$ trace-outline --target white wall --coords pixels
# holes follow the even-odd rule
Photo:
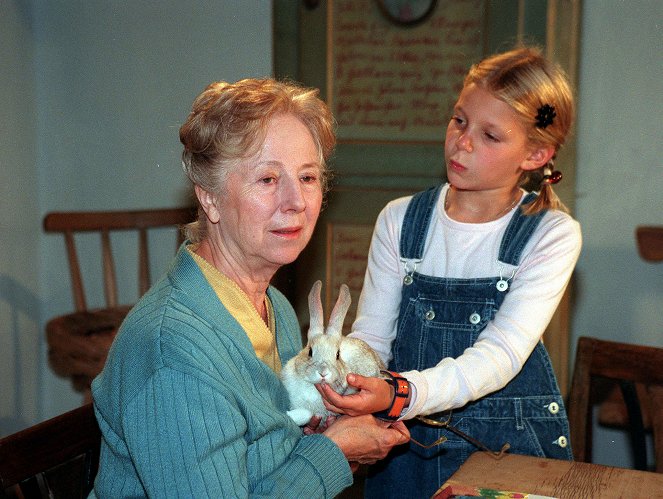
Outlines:
[[[209,82],[272,74],[271,2],[267,0],[216,0],[137,2],[114,0],[3,0],[0,5],[0,180],[2,187],[0,224],[0,436],[78,405],[82,398],[72,390],[68,381],[55,377],[47,367],[43,329],[46,319],[73,309],[62,236],[44,234],[40,224],[44,214],[53,210],[144,208],[187,204],[187,184],[180,167],[179,127],[186,117],[194,98]],[[119,296],[124,303],[135,301],[135,296]]]
[[[584,246],[576,271],[576,299],[572,330],[574,345],[580,335],[663,347],[663,264],[646,263],[638,257],[633,230],[640,224],[663,225],[663,3],[659,0],[584,0],[582,31],[577,134],[578,151],[576,216],[582,225]],[[605,464],[631,465],[623,433],[599,429],[595,435],[595,459]]]
[[[17,0],[2,0],[0,4],[0,435],[22,428],[39,417],[38,397],[39,377],[43,368],[40,361],[42,338],[40,321],[39,272],[37,263],[39,259],[39,216],[36,153],[36,119],[37,105],[35,101],[32,17],[28,2]]]

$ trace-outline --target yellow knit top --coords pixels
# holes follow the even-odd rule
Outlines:
[[[256,310],[248,297],[235,282],[226,276],[206,260],[193,251],[192,245],[186,248],[200,268],[204,276],[211,286],[221,302],[243,328],[252,344],[257,356],[278,374],[281,369],[281,363],[276,344],[275,324],[273,308],[269,296],[265,295],[265,304],[267,312],[267,325]]]

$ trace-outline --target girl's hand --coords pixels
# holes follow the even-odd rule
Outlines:
[[[357,393],[343,396],[337,393],[328,385],[324,383],[315,386],[322,395],[324,405],[327,409],[337,413],[355,416],[375,413],[389,408],[394,397],[394,393],[392,385],[381,378],[367,377],[351,373],[347,377],[347,381],[349,385],[359,390]]]

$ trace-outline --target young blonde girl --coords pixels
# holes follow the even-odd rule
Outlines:
[[[386,380],[349,375],[349,382],[362,390],[358,394],[342,397],[321,386],[330,409],[353,415],[372,412],[386,419],[406,419],[413,438],[408,447],[393,450],[389,458],[371,469],[366,487],[366,497],[429,497],[475,451],[482,447],[498,450],[510,447],[508,452],[571,459],[568,424],[562,398],[541,337],[561,299],[582,248],[580,228],[551,189],[562,177],[552,164],[570,129],[574,110],[573,97],[564,73],[533,48],[520,48],[488,58],[470,68],[447,129],[444,151],[448,183],[413,196],[389,202],[378,218],[370,250],[366,276],[352,335],[368,342],[388,364],[391,373]],[[446,442],[424,448],[446,436]],[[448,421],[450,426],[435,424]]]

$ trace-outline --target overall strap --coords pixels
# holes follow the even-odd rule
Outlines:
[[[512,217],[502,239],[498,256],[498,260],[509,265],[518,266],[522,251],[524,247],[547,211],[543,210],[533,215],[525,215],[522,210],[522,205],[526,204],[532,201],[536,198],[537,194],[533,192],[527,194],[521,204]]]
[[[400,239],[400,257],[403,259],[422,260],[423,252],[429,225],[442,186],[436,186],[415,194],[409,202],[401,230]]]

